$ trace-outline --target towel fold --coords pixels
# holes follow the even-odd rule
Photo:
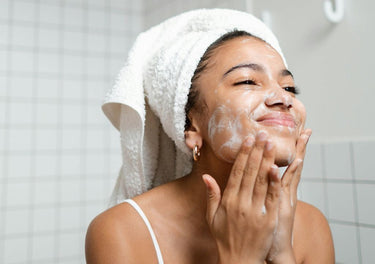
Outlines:
[[[226,9],[201,9],[187,12],[169,19],[139,35],[129,53],[128,59],[119,74],[116,83],[107,94],[102,108],[105,114],[116,128],[120,131],[123,163],[109,204],[114,205],[148,190],[153,187],[180,177],[190,172],[192,168],[192,151],[185,145],[184,134],[184,129],[186,117],[185,108],[193,74],[202,56],[206,50],[213,42],[226,33],[236,29],[245,31],[263,40],[269,44],[283,56],[277,40],[271,31],[257,18],[247,13]]]

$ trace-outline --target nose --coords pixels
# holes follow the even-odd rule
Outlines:
[[[274,89],[270,90],[268,94],[266,94],[265,99],[265,104],[270,107],[273,106],[277,106],[282,107],[288,109],[292,107],[293,105],[293,98],[290,93],[284,90],[279,87],[276,88],[278,89]]]

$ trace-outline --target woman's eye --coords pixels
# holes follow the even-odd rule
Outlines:
[[[300,92],[298,88],[294,86],[287,86],[289,87],[284,87],[283,89],[288,92],[290,92],[294,94],[299,94]]]
[[[256,83],[252,80],[247,80],[243,81],[235,83],[235,85],[243,85],[241,84],[250,85],[256,85]]]

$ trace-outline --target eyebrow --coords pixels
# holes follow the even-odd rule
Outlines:
[[[244,68],[249,68],[255,71],[261,72],[263,73],[265,72],[265,68],[261,65],[253,63],[248,63],[250,64],[241,64],[234,66],[227,71],[223,74],[223,78],[225,77],[231,72],[237,69]],[[286,69],[284,69],[280,71],[279,75],[284,77],[286,76],[290,76],[293,78],[294,78],[293,74],[288,70]]]

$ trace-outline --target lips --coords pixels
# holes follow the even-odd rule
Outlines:
[[[295,120],[291,114],[278,112],[276,113],[272,113],[264,115],[257,119],[256,121],[264,125],[274,126],[275,125],[279,125],[294,128],[296,127],[296,123]]]

